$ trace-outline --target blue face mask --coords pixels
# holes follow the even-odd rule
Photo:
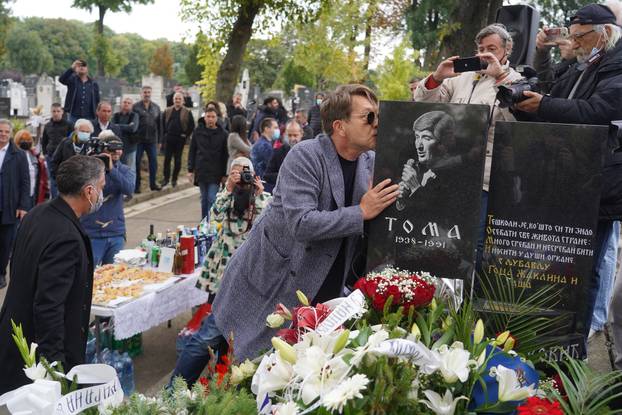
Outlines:
[[[87,142],[90,138],[90,134],[91,133],[87,132],[78,131],[77,133],[78,141],[82,143]]]
[[[272,137],[274,140],[278,140],[280,137],[280,129],[277,128],[274,132]]]

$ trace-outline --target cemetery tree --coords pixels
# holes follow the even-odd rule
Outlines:
[[[201,80],[202,74],[205,67],[198,61],[198,57],[200,50],[199,44],[196,41],[191,47],[185,62],[184,63],[184,68],[187,84],[193,85]]]
[[[255,30],[268,29],[276,25],[280,21],[294,21],[307,22],[313,19],[319,11],[320,7],[327,0],[182,0],[182,14],[185,20],[196,21],[205,24],[204,33],[211,39],[223,40],[220,46],[225,52],[216,75],[215,90],[215,98],[220,101],[225,102],[231,97],[238,82],[245,51],[248,44]]]
[[[39,75],[43,72],[50,73],[53,67],[53,59],[39,35],[35,32],[29,32],[13,29],[8,33],[6,41],[7,55],[9,67],[20,70],[24,75],[35,74]]]
[[[164,77],[162,78],[171,79],[173,74],[173,58],[171,53],[171,49],[168,43],[164,43],[155,50],[153,55],[149,64],[149,68],[152,73]]]
[[[153,3],[154,0],[74,0],[72,6],[90,11],[94,8],[96,8],[98,12],[98,19],[96,23],[96,31],[99,43],[102,44],[106,41],[104,37],[104,19],[106,12],[130,12],[134,4],[148,4]],[[105,75],[105,66],[106,52],[105,47],[97,57],[97,73],[100,77]]]
[[[6,38],[11,25],[10,12],[9,4],[10,0],[0,0],[0,58],[4,56],[6,52]]]

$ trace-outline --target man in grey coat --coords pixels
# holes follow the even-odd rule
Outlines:
[[[191,338],[179,358],[172,377],[181,376],[191,385],[196,381],[209,359],[208,347],[221,352],[226,348],[226,341],[232,333],[235,357],[239,360],[256,356],[261,350],[269,347],[274,331],[266,327],[265,320],[279,302],[293,308],[297,303],[296,290],[302,290],[315,304],[342,295],[345,278],[352,262],[356,238],[363,234],[363,221],[373,219],[397,199],[398,186],[387,179],[371,188],[378,119],[378,102],[373,92],[364,85],[345,85],[339,87],[322,102],[321,111],[324,133],[315,140],[304,141],[292,148],[281,167],[272,202],[255,222],[247,240],[234,254],[224,273],[220,289],[213,304],[213,313],[205,319],[199,331]]]

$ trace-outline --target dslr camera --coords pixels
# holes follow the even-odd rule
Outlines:
[[[499,100],[499,106],[502,108],[508,108],[528,98],[523,93],[526,91],[541,92],[540,82],[538,78],[535,69],[529,66],[523,66],[516,69],[524,76],[520,79],[508,85],[502,85],[498,87],[498,92],[495,98]]]
[[[256,189],[254,176],[249,167],[245,166],[240,175],[240,182],[235,187],[233,191],[233,211],[238,218],[243,218],[248,209],[252,206],[254,206]]]

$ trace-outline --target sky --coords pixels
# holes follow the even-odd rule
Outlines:
[[[103,23],[117,33],[123,33],[130,32],[139,34],[145,38],[150,39],[166,38],[172,41],[181,41],[185,37],[193,37],[194,32],[192,24],[182,22],[179,16],[179,2],[174,0],[157,0],[151,5],[134,5],[131,14],[121,12],[117,13],[107,12]],[[16,17],[38,17],[74,19],[89,22],[97,20],[98,16],[96,9],[91,12],[71,7],[73,0],[17,0],[11,4],[12,15]]]

